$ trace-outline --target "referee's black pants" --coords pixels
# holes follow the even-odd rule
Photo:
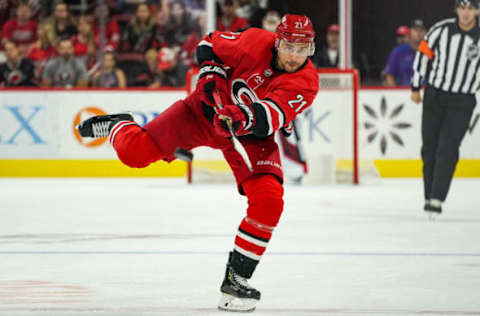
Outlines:
[[[422,147],[421,152],[423,163],[423,169],[424,189],[425,199],[436,199],[444,201],[447,195],[459,157],[459,148],[463,138],[468,130],[473,111],[476,104],[475,96],[464,94],[452,94],[440,91],[428,85],[425,91],[423,104],[422,123]]]

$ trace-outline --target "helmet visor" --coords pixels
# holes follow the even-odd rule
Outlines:
[[[304,57],[313,55],[313,43],[311,42],[294,42],[283,40],[281,40],[278,47],[278,51],[283,54],[293,55],[300,56]]]

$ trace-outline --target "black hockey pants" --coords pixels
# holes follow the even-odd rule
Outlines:
[[[430,86],[426,88],[423,102],[422,125],[422,147],[421,152],[423,163],[423,174],[425,199],[436,199],[445,201],[459,157],[459,148],[463,138],[469,126],[472,115],[476,102],[474,95],[445,93]]]

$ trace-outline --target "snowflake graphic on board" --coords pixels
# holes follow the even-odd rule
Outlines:
[[[404,107],[404,104],[397,105],[390,112],[387,103],[386,98],[382,97],[380,105],[379,114],[371,105],[365,104],[362,105],[368,116],[363,125],[363,126],[367,132],[367,142],[372,145],[378,138],[381,154],[385,155],[389,146],[389,140],[398,145],[404,147],[404,142],[399,133],[402,130],[410,128],[411,124],[407,122],[401,122],[397,121]]]

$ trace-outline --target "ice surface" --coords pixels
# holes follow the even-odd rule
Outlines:
[[[16,316],[49,315],[136,315],[226,315],[216,309],[227,253],[232,248],[234,236],[245,211],[246,199],[237,194],[234,185],[188,185],[179,179],[0,179],[0,315]],[[286,187],[284,214],[265,255],[250,283],[262,290],[262,299],[253,315],[480,315],[480,180],[455,179],[442,216],[433,222],[423,212],[422,181],[410,180],[383,180],[379,183],[356,187],[349,185]]]

